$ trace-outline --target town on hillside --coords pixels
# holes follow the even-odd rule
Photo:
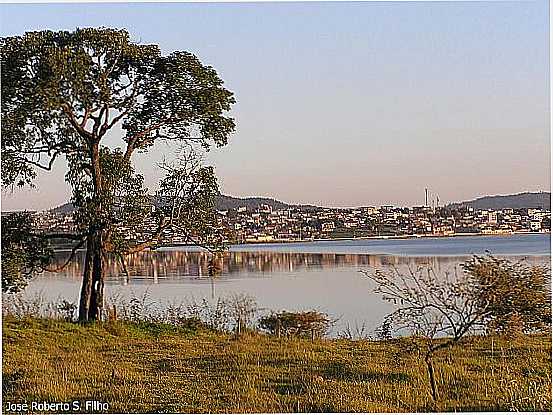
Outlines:
[[[475,209],[467,206],[455,207],[432,207],[428,206],[400,207],[391,206],[346,208],[313,208],[306,209],[291,206],[281,209],[274,209],[269,205],[261,204],[254,208],[245,206],[219,211],[219,225],[226,236],[225,243],[250,243],[308,241],[330,239],[379,238],[468,235],[472,234],[487,235],[536,232],[549,233],[551,229],[551,210],[541,208],[501,209]],[[73,213],[50,210],[34,213],[39,228],[51,231],[69,232],[73,229]],[[139,241],[147,238],[157,226],[153,218],[141,229],[131,228],[126,230],[128,239]],[[162,245],[185,244],[190,240],[177,233],[166,232],[161,241]]]

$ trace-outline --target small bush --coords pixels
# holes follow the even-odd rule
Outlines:
[[[528,266],[522,261],[516,262],[489,255],[485,256],[475,256],[461,266],[470,278],[474,297],[476,297],[478,306],[486,311],[483,323],[489,332],[512,336],[522,333],[549,332],[551,325],[551,312],[550,269],[544,266]]]
[[[75,303],[67,301],[68,300],[63,300],[58,304],[57,309],[61,314],[65,321],[70,322],[74,321],[75,317],[75,313],[77,309],[77,305]]]
[[[274,313],[268,316],[262,317],[259,321],[260,328],[273,335],[280,336],[315,337],[319,338],[324,336],[328,331],[331,325],[331,321],[326,314],[315,311],[299,312],[290,312],[284,311],[280,313]]]

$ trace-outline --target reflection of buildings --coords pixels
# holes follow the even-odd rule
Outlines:
[[[391,266],[404,267],[431,266],[436,272],[451,269],[470,257],[415,257],[380,255],[312,253],[267,252],[226,252],[218,265],[222,270],[221,278],[232,275],[242,275],[277,272],[290,272],[313,269],[330,269],[340,267],[365,268],[385,268]],[[127,257],[128,279],[124,274],[119,262],[114,258],[109,258],[107,262],[107,277],[110,282],[117,284],[125,284],[133,280],[147,280],[156,283],[166,280],[181,280],[208,279],[208,269],[211,256],[205,252],[192,252],[176,251],[145,251]],[[84,252],[79,252],[75,260],[66,267],[62,273],[66,278],[79,280],[82,276],[84,256]],[[68,252],[58,252],[54,265],[60,265],[65,262]],[[531,257],[527,259],[531,263],[542,263],[550,259],[541,257]]]

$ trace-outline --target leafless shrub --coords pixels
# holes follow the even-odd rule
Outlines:
[[[2,294],[2,314],[5,316],[10,316],[18,318],[31,317],[36,317],[36,318],[44,316],[48,308],[43,291],[34,292],[32,296],[26,295],[22,292],[11,294]]]
[[[151,301],[150,298],[149,290],[145,290],[140,296],[132,293],[130,298],[125,297],[119,293],[112,293],[109,297],[105,307],[106,313],[110,313],[106,317],[110,319],[116,318],[123,321],[139,322],[144,321],[150,321],[155,320],[155,316],[158,314],[154,308],[156,301]]]
[[[198,302],[194,299],[190,300],[186,306],[187,314],[186,318],[194,318],[205,323],[210,329],[223,331],[229,329],[230,322],[229,317],[229,312],[226,301],[222,298],[218,298],[215,302],[211,303],[205,298]]]
[[[405,272],[400,271],[397,267],[393,266],[386,270],[378,270],[374,272],[361,271],[376,284],[375,292],[382,294],[383,299],[396,305],[397,309],[386,317],[381,327],[386,329],[386,337],[392,332],[410,334],[422,340],[424,351],[423,356],[428,370],[433,400],[438,399],[433,358],[436,351],[448,347],[462,339],[466,334],[479,328],[488,311],[480,306],[471,280],[466,274],[447,271],[438,276],[431,267],[408,268]]]
[[[258,311],[260,310],[256,301],[252,296],[245,294],[234,294],[229,298],[227,303],[229,311],[229,315],[234,325],[234,329],[237,335],[240,335],[244,329],[252,328],[252,324]]]
[[[185,319],[188,318],[185,305],[182,301],[178,303],[173,301],[167,304],[164,311],[165,317],[164,321],[170,324],[177,325]]]
[[[353,327],[347,322],[345,327],[338,335],[339,338],[349,340],[370,340],[371,336],[366,326],[365,322],[361,323],[361,326],[357,321]]]
[[[77,305],[74,303],[66,300],[62,300],[57,306],[57,309],[62,316],[65,320],[65,321],[70,322],[74,321],[77,308]]]

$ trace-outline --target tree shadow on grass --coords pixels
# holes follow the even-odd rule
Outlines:
[[[273,387],[275,392],[280,395],[302,395],[306,393],[307,389],[305,385],[301,383],[296,383],[292,381],[288,380],[283,381],[278,383]]]
[[[349,365],[339,362],[333,362],[326,367],[322,375],[326,379],[352,381],[370,382],[372,381],[390,383],[404,383],[408,382],[412,379],[408,374],[401,372],[382,372],[371,370],[366,371],[357,369]]]
[[[17,392],[21,387],[21,382],[24,376],[23,370],[17,370],[10,373],[2,373],[2,394],[4,399],[8,398]]]

